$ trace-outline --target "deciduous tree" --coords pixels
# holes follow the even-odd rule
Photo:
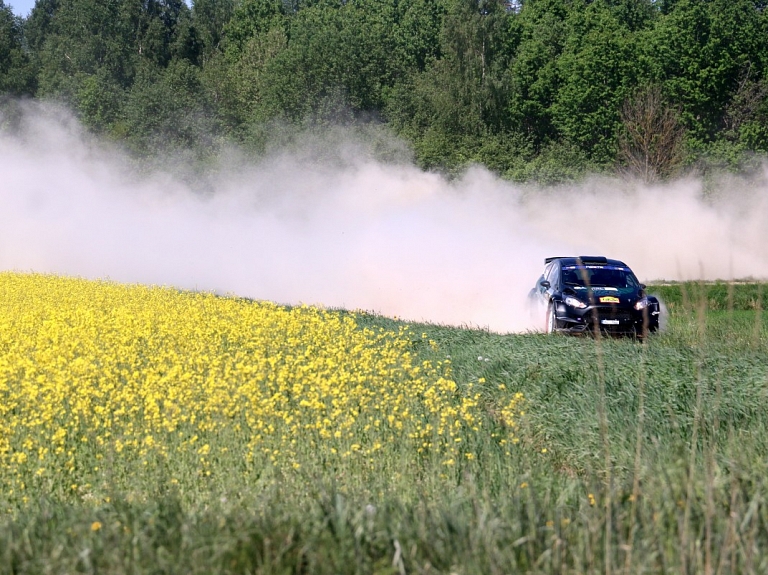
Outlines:
[[[642,88],[626,99],[621,111],[622,128],[619,135],[619,157],[626,169],[632,174],[648,182],[673,175],[683,162],[684,156],[684,129],[678,119],[678,112],[667,104],[658,85],[650,85]]]

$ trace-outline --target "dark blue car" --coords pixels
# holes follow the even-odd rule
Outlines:
[[[631,336],[641,338],[659,329],[660,305],[658,299],[645,293],[646,286],[640,282],[630,268],[621,261],[600,256],[546,257],[544,272],[528,295],[533,305],[545,313],[544,324],[546,333],[600,333]]]

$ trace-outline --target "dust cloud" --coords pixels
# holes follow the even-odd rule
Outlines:
[[[353,143],[343,148],[344,162],[321,162],[300,151],[274,153],[255,163],[223,162],[205,177],[204,187],[167,169],[143,173],[124,155],[93,138],[60,109],[28,106],[16,129],[0,131],[0,270],[35,271],[210,291],[292,304],[304,303],[371,311],[415,321],[486,327],[503,333],[540,327],[529,316],[524,299],[541,271],[544,257],[553,255],[600,254],[625,260],[643,280],[768,278],[768,173],[707,183],[692,178],[652,187],[616,179],[596,178],[574,185],[539,190],[506,182],[477,167],[454,182],[403,163],[378,162]]]

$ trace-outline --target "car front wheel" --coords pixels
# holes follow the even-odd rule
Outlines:
[[[557,319],[556,319],[554,306],[551,302],[547,307],[546,319],[545,326],[545,332],[548,334],[552,334],[556,332],[557,326]]]

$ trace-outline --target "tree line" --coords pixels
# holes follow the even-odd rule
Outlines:
[[[766,0],[321,0],[194,0],[190,9],[182,0],[38,0],[28,18],[14,17],[11,7],[0,0],[0,94],[62,101],[75,110],[85,125],[146,157],[174,150],[194,150],[204,155],[231,141],[258,154],[275,138],[334,125],[384,124],[410,143],[417,162],[425,168],[456,172],[473,163],[482,163],[503,176],[519,180],[557,181],[591,171],[625,170],[650,180],[669,176],[693,164],[735,166],[768,149],[768,13]]]

